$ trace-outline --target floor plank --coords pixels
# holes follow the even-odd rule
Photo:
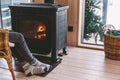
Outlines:
[[[30,77],[27,77],[23,74],[25,73],[15,72],[15,73],[17,80],[120,80],[120,61],[113,60],[106,58],[105,57],[104,51],[100,51],[96,50],[86,49],[74,47],[68,47],[68,55],[63,56],[62,59],[63,59],[61,64],[58,65],[54,70],[50,72],[47,76],[43,77],[35,75]],[[0,80],[12,80],[11,74],[10,74],[9,70],[4,69],[0,68],[0,73],[1,75]]]

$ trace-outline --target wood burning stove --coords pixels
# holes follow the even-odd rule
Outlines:
[[[22,4],[14,5],[10,6],[11,13],[12,25],[12,30],[19,32],[20,32],[24,35],[29,48],[30,48],[31,52],[35,53],[40,54],[46,55],[51,53],[51,62],[58,62],[59,60],[58,51],[62,49],[63,49],[63,53],[67,54],[66,53],[66,37],[67,19],[67,12],[68,6],[61,5],[49,3],[20,3]]]

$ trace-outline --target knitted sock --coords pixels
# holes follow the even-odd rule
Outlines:
[[[31,65],[36,66],[40,66],[42,63],[43,65],[43,63],[39,61],[36,59],[36,61]]]
[[[45,73],[45,67],[33,66],[31,65],[25,72],[26,77],[27,76],[31,76],[35,74],[40,74]]]
[[[31,65],[28,63],[26,63],[23,67],[24,71],[26,76],[30,76],[36,74],[41,74],[46,72],[46,67],[42,66],[35,66]]]
[[[36,61],[32,64],[30,65],[37,66],[46,66],[50,64],[43,63],[39,61],[36,59]]]
[[[45,67],[45,71],[49,71],[52,67],[51,65],[47,64],[41,62],[36,59],[36,60],[32,65],[34,66]]]

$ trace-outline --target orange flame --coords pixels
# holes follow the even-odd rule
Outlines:
[[[46,34],[44,33],[39,33],[40,32],[45,32],[46,30],[46,26],[42,24],[40,24],[37,29],[37,31],[39,34],[38,34],[33,37],[37,39],[41,39],[41,38],[46,36]]]
[[[46,29],[45,25],[39,25],[37,31],[37,32],[41,32],[46,31]]]

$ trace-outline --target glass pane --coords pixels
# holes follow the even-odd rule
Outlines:
[[[0,8],[1,12],[0,10],[1,14],[0,12],[1,17],[0,18],[1,19],[0,22],[1,20],[0,24],[2,28],[11,29],[11,16],[10,12],[9,5],[13,4],[11,3],[16,4],[26,2],[26,3],[32,1],[30,0],[1,0],[1,6],[0,4],[1,8],[0,6],[1,10]]]
[[[119,12],[120,4],[120,0],[85,0],[84,4],[85,4],[84,10],[83,13],[84,11],[83,16],[84,14],[83,19],[84,25],[83,25],[81,30],[82,32],[79,39],[81,39],[79,43],[91,45],[103,45],[103,33],[102,26],[105,24],[111,24],[115,26],[116,30],[120,30],[120,25],[119,21],[120,17],[120,10]]]
[[[119,11],[120,7],[120,0],[109,0],[108,3],[108,8],[107,12],[108,10],[107,15],[107,24],[113,24],[117,30],[120,30],[120,21],[119,23],[120,19],[119,21],[120,17],[120,9]]]
[[[8,8],[8,7],[10,4],[10,0],[1,0],[1,8]]]
[[[102,26],[104,25],[103,18],[102,18],[104,13],[103,12],[103,0],[85,0],[85,7],[84,22],[84,26],[83,31],[85,31],[81,34],[83,35],[81,42],[82,40],[82,43],[86,44],[99,45],[103,45],[103,41]]]
[[[23,3],[27,3],[31,1],[29,0],[12,0],[12,4],[16,4]]]
[[[10,11],[8,7],[10,4],[11,3],[10,0],[1,0],[1,24],[2,28],[8,28],[6,29],[10,28],[11,24],[11,22]]]

